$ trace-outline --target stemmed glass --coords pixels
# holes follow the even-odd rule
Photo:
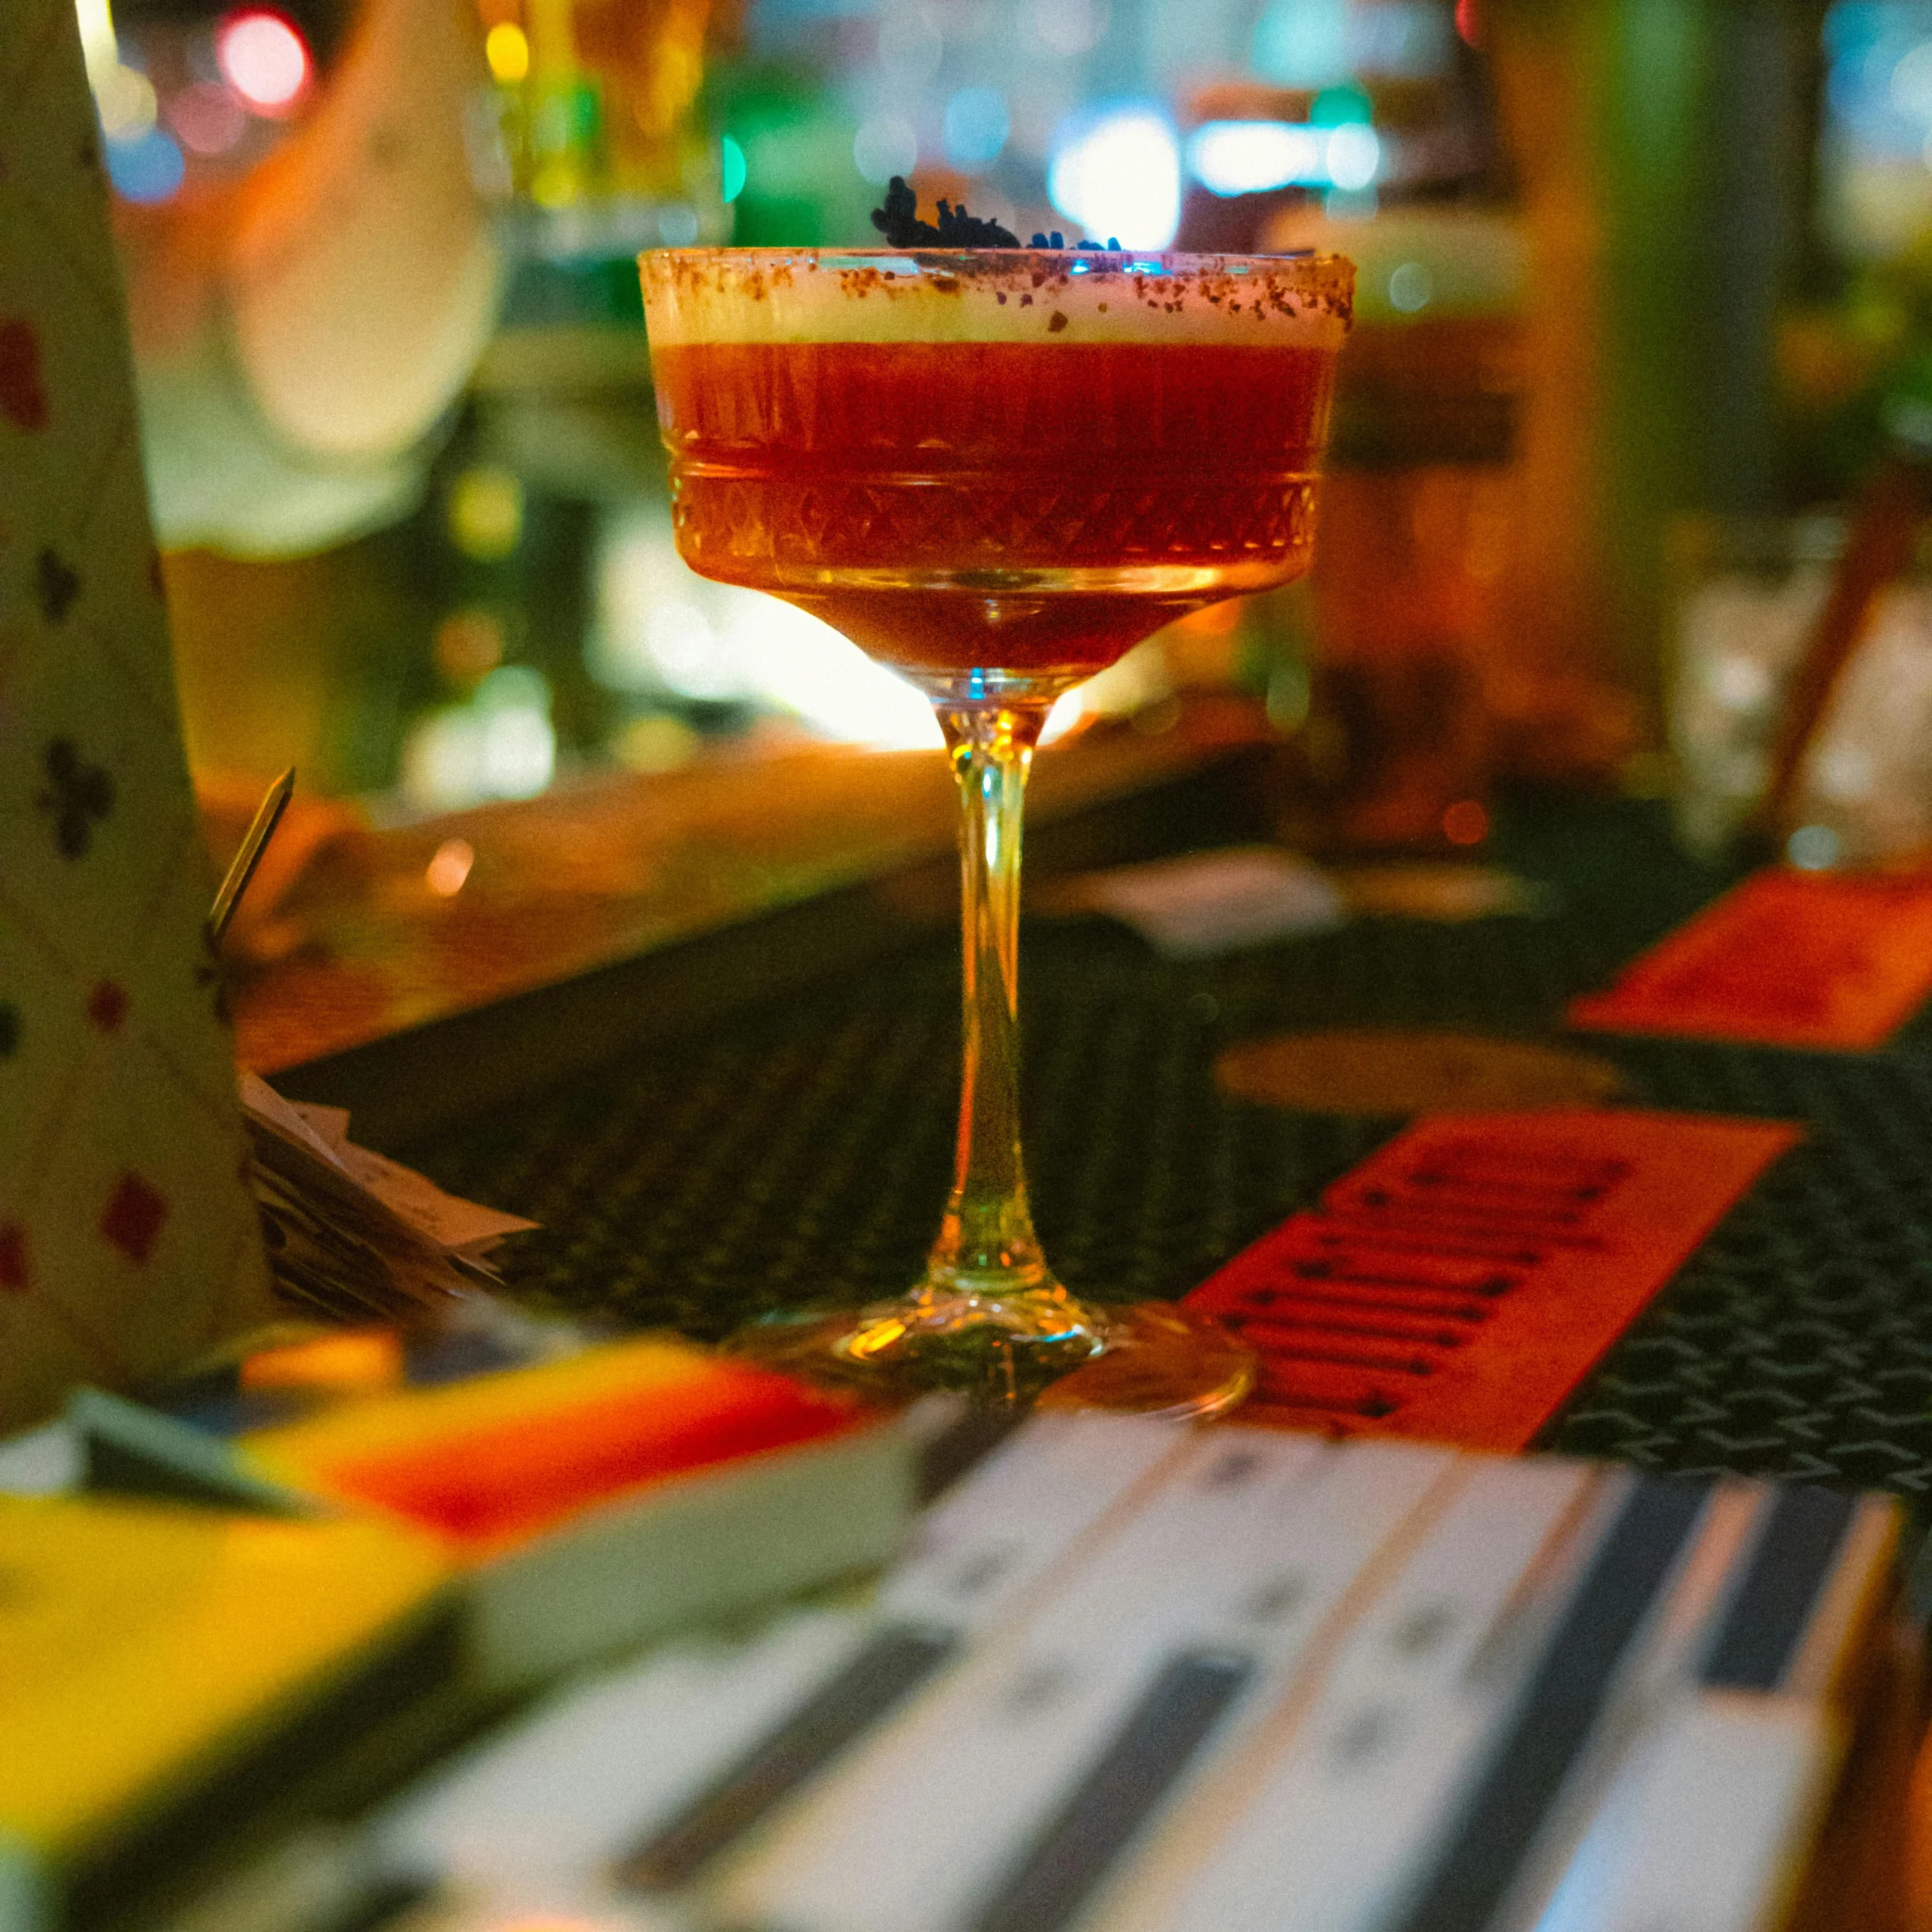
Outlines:
[[[685,561],[705,577],[767,591],[816,614],[924,690],[936,708],[958,782],[961,808],[964,1065],[954,1183],[923,1279],[904,1297],[845,1315],[754,1325],[737,1344],[769,1361],[902,1389],[939,1384],[1017,1398],[1057,1382],[1052,1398],[1171,1414],[1210,1414],[1239,1400],[1251,1383],[1252,1356],[1223,1331],[1171,1303],[1084,1303],[1056,1279],[1032,1228],[1018,1129],[1017,936],[1023,794],[1032,752],[1054,700],[1169,621],[1222,598],[1280,585],[1307,568],[1335,361],[1349,318],[1353,269],[1341,258],[1155,255],[1108,250],[912,248],[653,251],[641,262],[660,425],[671,456],[675,538]]]

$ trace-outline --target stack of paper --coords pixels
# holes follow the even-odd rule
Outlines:
[[[285,1100],[257,1075],[241,1075],[242,1110],[252,1144],[251,1177],[261,1211],[275,1281],[285,1298],[338,1318],[393,1320],[438,1307],[497,1279],[488,1259],[506,1236],[534,1228],[537,1223],[450,1196],[419,1174],[349,1141],[346,1110]]]

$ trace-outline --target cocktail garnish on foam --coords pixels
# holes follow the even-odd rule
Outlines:
[[[894,175],[889,182],[884,207],[871,211],[871,221],[891,248],[907,249],[935,245],[953,248],[1021,248],[1018,237],[995,220],[971,216],[963,204],[955,208],[943,198],[937,201],[937,223],[928,223],[918,217],[915,194],[903,177]],[[1063,249],[1065,245],[1062,235],[1057,231],[1051,235],[1035,232],[1029,245],[1035,249]],[[1084,240],[1075,245],[1081,251],[1121,252],[1120,242],[1111,237],[1106,245]]]
[[[1325,353],[1339,349],[1351,314],[1352,266],[1337,256],[1249,257],[952,243],[912,235],[912,246],[894,245],[909,230],[890,229],[876,248],[660,249],[645,251],[640,263],[651,294],[651,333],[659,354],[688,345],[924,343],[1029,341],[1048,335],[1088,344],[1201,343],[1220,348],[1301,346]],[[900,181],[882,215],[889,222],[911,208],[912,195]],[[949,239],[971,214],[946,208]]]

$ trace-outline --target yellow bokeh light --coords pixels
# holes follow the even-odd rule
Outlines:
[[[485,56],[491,72],[497,82],[507,85],[521,82],[528,75],[531,57],[528,38],[520,27],[512,22],[501,22],[491,29],[485,39]]]
[[[451,487],[448,503],[448,526],[453,540],[465,554],[479,561],[499,561],[513,553],[521,540],[525,518],[522,487],[514,474],[493,466],[477,466],[460,474]]]

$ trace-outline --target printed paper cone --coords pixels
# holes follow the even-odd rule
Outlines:
[[[183,1367],[224,1336],[272,1315],[255,1208],[246,1186],[232,1051],[201,929],[212,888],[186,764],[142,471],[125,315],[108,226],[104,176],[72,0],[5,0],[0,6],[0,1429],[46,1414],[78,1380],[121,1386]]]

